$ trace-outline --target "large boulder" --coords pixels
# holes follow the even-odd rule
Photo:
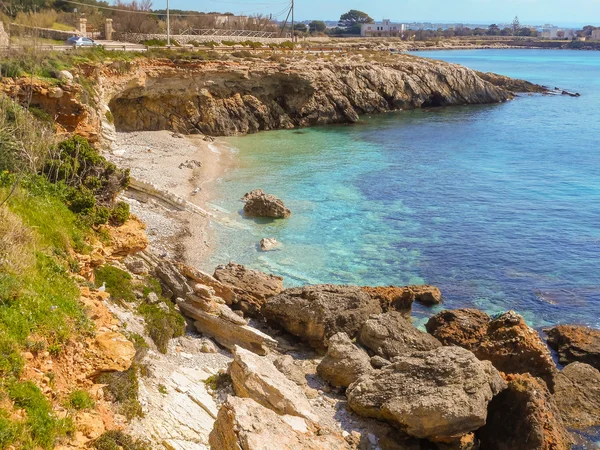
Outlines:
[[[173,263],[165,260],[163,260],[156,266],[155,271],[156,275],[164,286],[166,286],[171,293],[170,297],[186,298],[186,295],[193,292],[188,280]]]
[[[457,345],[472,351],[479,359],[491,361],[495,368],[503,372],[515,374],[529,373],[544,380],[552,392],[554,383],[553,379],[557,371],[549,350],[537,332],[528,326],[520,315],[512,311],[502,314],[485,324],[485,316],[469,310],[460,311],[444,311],[430,319],[425,328],[445,344]]]
[[[441,303],[442,299],[441,291],[436,286],[422,285],[411,286],[363,287],[362,289],[370,295],[380,300],[383,310],[393,309],[393,310],[410,312],[413,302],[417,302],[428,306]]]
[[[103,372],[124,371],[130,368],[133,362],[136,352],[133,344],[121,334],[117,332],[105,331],[97,334],[95,338],[94,345],[96,352],[97,359],[95,363],[96,374]]]
[[[216,450],[350,450],[350,446],[339,436],[313,422],[308,421],[299,417],[279,415],[248,398],[230,397],[220,410],[212,432],[209,437],[210,449]]]
[[[229,306],[235,301],[235,294],[233,290],[212,276],[194,267],[188,266],[184,264],[179,264],[178,267],[181,273],[194,282],[202,284],[213,289],[215,294],[223,299]]]
[[[235,347],[234,352],[234,358],[229,369],[236,395],[242,397],[251,398],[260,404],[282,415],[290,415],[302,417],[312,420],[319,421],[300,387],[289,379],[277,369],[269,359],[259,356],[240,347]]]
[[[565,365],[576,361],[588,364],[600,370],[600,330],[583,326],[565,325],[561,325],[545,331],[548,336],[548,344],[559,353],[560,362]]]
[[[434,337],[415,328],[410,321],[405,318],[401,313],[394,311],[389,312],[374,316],[365,322],[360,331],[357,339],[360,344],[368,348],[381,357],[388,359],[398,356],[404,355],[408,352],[413,351],[425,351],[434,349],[441,346],[441,343]]]
[[[489,406],[487,424],[477,432],[481,442],[481,448],[487,450],[565,450],[571,448],[570,436],[564,426],[557,408],[549,392],[544,383],[528,374],[507,375],[508,388],[493,399]]]
[[[506,384],[496,369],[488,361],[480,361],[470,352],[459,347],[440,347],[426,352],[413,352],[406,355],[397,357],[393,363],[376,372],[364,375],[351,385],[346,392],[350,408],[359,415],[390,421],[412,436],[435,441],[447,441],[480,428],[486,423],[488,402],[505,388]]]
[[[237,307],[250,316],[255,316],[259,313],[262,306],[267,300],[283,291],[283,278],[281,277],[246,268],[245,266],[231,262],[226,265],[221,265],[216,268],[213,277],[223,285],[233,291],[234,295],[233,303]]]
[[[600,371],[587,364],[576,362],[565,367],[556,378],[555,393],[555,400],[564,422],[569,427],[575,428],[594,427],[600,426]]]
[[[258,189],[246,194],[242,200],[246,202],[243,209],[245,215],[249,217],[287,218],[291,215],[291,211],[285,206],[282,200],[270,194],[265,194],[262,190]]]
[[[320,377],[334,386],[341,387],[347,387],[364,374],[373,371],[368,354],[365,351],[353,344],[347,334],[342,332],[336,334],[330,338],[327,353],[321,362],[317,367],[317,372]]]
[[[262,307],[262,314],[270,322],[282,327],[292,334],[308,341],[310,345],[317,349],[323,350],[327,347],[329,338],[339,332],[345,332],[350,338],[354,338],[362,325],[373,314],[378,314],[382,312],[379,301],[366,293],[361,288],[354,286],[326,285],[318,285],[288,289],[271,299]]]

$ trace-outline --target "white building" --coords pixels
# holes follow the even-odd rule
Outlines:
[[[592,31],[591,39],[594,40],[600,40],[600,29],[597,29]]]
[[[381,22],[377,22],[365,24],[361,24],[361,37],[401,37],[406,29],[405,24],[396,23],[392,23],[389,19],[385,19]]]

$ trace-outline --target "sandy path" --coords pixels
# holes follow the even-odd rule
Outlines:
[[[146,132],[118,133],[110,155],[106,156],[120,167],[129,168],[134,185],[139,181],[152,185],[162,192],[170,193],[210,213],[214,212],[207,203],[211,198],[211,185],[234,165],[234,157],[227,147],[217,141],[213,142],[204,141],[202,136],[181,136],[168,131],[151,131]],[[156,253],[200,267],[202,262],[213,249],[208,225],[211,219],[200,214],[192,208],[178,208],[162,200],[160,196],[150,195],[130,188],[123,196],[130,205],[132,212],[146,223],[151,247]]]

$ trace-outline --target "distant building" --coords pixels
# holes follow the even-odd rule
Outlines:
[[[596,29],[592,31],[591,39],[594,40],[600,40],[600,29]]]
[[[396,23],[392,23],[389,19],[385,19],[381,22],[377,22],[365,24],[361,24],[361,36],[366,37],[401,37],[406,29],[405,24]]]
[[[563,29],[556,27],[550,28],[544,28],[542,34],[542,38],[547,39],[570,39],[576,37],[576,33],[574,29]]]

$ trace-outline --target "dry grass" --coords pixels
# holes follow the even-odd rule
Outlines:
[[[27,251],[34,241],[34,237],[31,231],[23,222],[20,217],[10,211],[5,207],[0,207],[0,272],[9,272],[17,274],[22,274],[24,270],[32,265],[34,261],[31,253]]]

